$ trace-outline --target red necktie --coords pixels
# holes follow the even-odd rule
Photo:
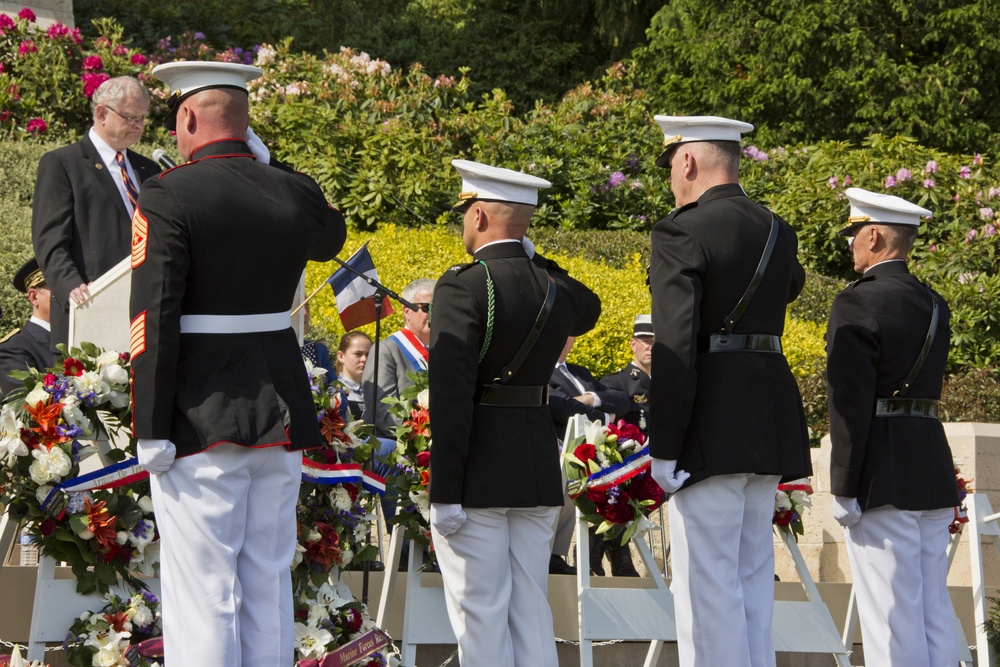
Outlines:
[[[120,169],[127,196],[133,210],[135,209],[137,202],[138,192],[128,173],[127,164],[123,152],[116,152],[116,160]]]

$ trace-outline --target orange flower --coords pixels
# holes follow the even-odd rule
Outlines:
[[[410,418],[405,421],[406,425],[412,428],[409,438],[411,440],[419,436],[423,436],[427,437],[430,435],[429,428],[429,413],[426,407],[411,410]]]
[[[125,632],[126,630],[125,624],[129,622],[129,619],[125,611],[119,611],[114,613],[108,613],[104,614],[104,617],[116,632]]]
[[[427,470],[420,471],[421,483],[422,486],[428,486],[429,482],[429,471]]]
[[[328,444],[332,444],[336,440],[343,442],[347,441],[347,437],[343,430],[345,423],[341,418],[339,412],[331,408],[327,408],[324,412],[320,422],[322,434]]]
[[[28,429],[41,437],[41,444],[50,450],[53,445],[69,441],[69,437],[58,433],[57,428],[63,406],[63,404],[58,402],[46,406],[40,401],[33,407],[25,405],[25,409],[38,425]]]
[[[89,516],[88,529],[104,550],[108,550],[115,546],[117,534],[116,527],[117,517],[109,513],[106,506],[106,501],[100,501],[93,505],[88,498],[86,504],[86,510]]]

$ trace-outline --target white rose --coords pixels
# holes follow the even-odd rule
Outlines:
[[[422,406],[429,406],[429,389],[425,389],[418,393],[416,399],[418,404]]]
[[[99,649],[93,658],[92,664],[96,667],[113,667],[118,666],[121,653],[117,648],[109,645]]]
[[[125,531],[118,531],[116,534],[116,543],[119,545],[124,545],[128,541],[129,537],[129,533]]]
[[[808,507],[811,507],[811,496],[806,492],[802,490],[796,490],[791,492],[791,501],[796,505]]]
[[[48,404],[50,396],[41,384],[37,384],[33,390],[29,392],[25,398],[25,404],[33,407],[39,403]]]
[[[72,460],[57,446],[53,446],[49,449],[41,448],[31,451],[36,460],[29,465],[29,473],[33,481],[38,484],[45,484],[52,481],[58,481],[68,473],[72,466]]]
[[[119,356],[117,352],[113,351],[105,351],[96,358],[95,364],[100,370],[111,365],[117,365],[119,361]]]
[[[775,499],[775,509],[781,511],[792,509],[792,503],[788,495],[782,491],[777,491]]]
[[[352,503],[349,492],[344,487],[337,485],[331,491],[331,501],[338,510],[349,511],[352,505]]]
[[[150,496],[143,496],[138,499],[138,504],[142,510],[145,514],[149,514],[153,512],[153,504]]]

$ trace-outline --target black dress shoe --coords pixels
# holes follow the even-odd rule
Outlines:
[[[368,571],[384,571],[385,567],[381,561],[375,560],[368,561]],[[350,563],[346,569],[350,571],[364,571],[364,561]]]
[[[607,550],[609,558],[611,562],[611,570],[612,576],[629,577],[638,577],[640,576],[633,564],[631,552],[629,545],[621,545],[615,541],[607,543]]]
[[[608,544],[604,539],[596,535],[596,529],[592,527],[588,532],[590,555],[590,562],[591,574],[598,576],[605,576],[605,571],[603,565],[603,557]]]
[[[554,554],[550,556],[549,574],[576,575],[577,569],[567,563],[563,557]]]

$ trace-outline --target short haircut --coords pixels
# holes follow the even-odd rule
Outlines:
[[[887,245],[893,250],[908,253],[915,242],[918,230],[916,226],[906,225],[879,224],[878,226],[881,233],[885,236]]]
[[[404,300],[412,302],[418,293],[426,291],[427,292],[433,293],[435,287],[436,281],[432,279],[422,278],[413,281],[406,286],[402,292],[401,295]]]
[[[734,141],[707,141],[701,142],[704,148],[703,157],[707,157],[710,161],[711,166],[717,166],[725,169],[728,171],[738,171],[741,155],[741,148],[739,143]]]
[[[138,96],[148,103],[150,99],[149,93],[145,86],[135,77],[125,76],[121,76],[109,79],[101,84],[93,94],[91,100],[92,111],[96,114],[97,105],[106,105],[120,102],[126,97],[132,95]]]

